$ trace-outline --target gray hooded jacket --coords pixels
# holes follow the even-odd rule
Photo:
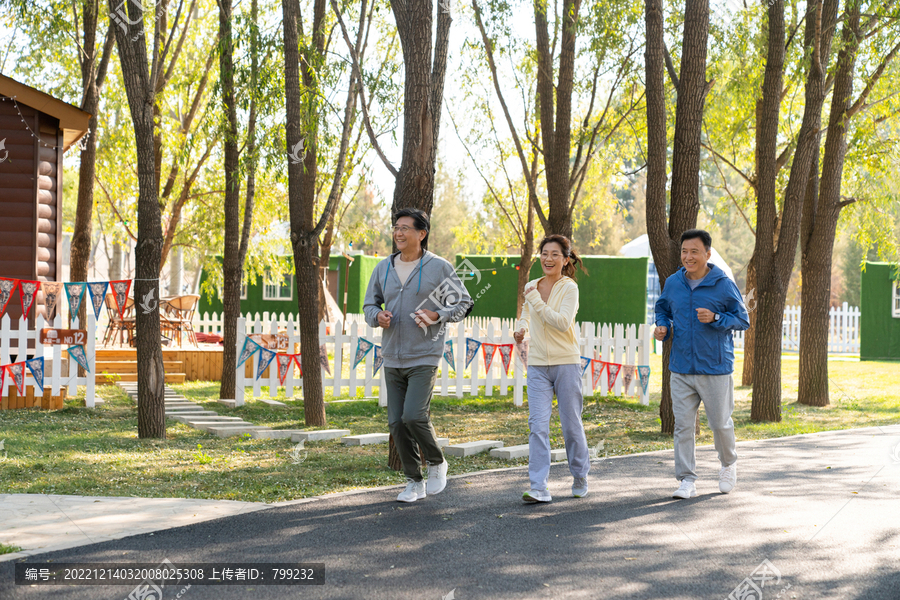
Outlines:
[[[385,367],[396,368],[406,368],[418,366],[438,366],[444,351],[444,325],[448,322],[458,322],[464,319],[474,303],[450,262],[426,250],[405,283],[402,286],[393,264],[400,252],[393,254],[379,263],[375,268],[370,278],[364,304],[365,320],[370,327],[378,327],[377,315],[383,310],[390,312],[393,316],[389,327],[382,332],[382,352]],[[413,315],[420,308],[436,312],[439,316],[438,322],[423,329],[415,323]]]

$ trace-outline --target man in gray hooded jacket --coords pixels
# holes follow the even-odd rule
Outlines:
[[[379,263],[371,275],[364,304],[365,319],[369,326],[382,328],[382,350],[387,388],[389,428],[399,455],[409,485],[399,494],[398,501],[411,502],[442,491],[446,484],[447,466],[430,418],[430,405],[438,366],[444,351],[444,323],[461,321],[471,309],[473,302],[451,264],[444,259],[426,250],[429,231],[428,216],[423,210],[408,208],[394,214],[393,239],[398,251]],[[427,486],[422,479],[420,449],[429,465]]]

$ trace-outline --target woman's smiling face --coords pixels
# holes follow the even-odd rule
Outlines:
[[[563,247],[557,242],[547,242],[541,251],[540,260],[544,275],[553,277],[561,275],[563,267],[568,263],[568,259],[564,254]]]

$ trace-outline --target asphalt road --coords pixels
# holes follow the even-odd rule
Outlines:
[[[169,585],[162,589],[163,600],[323,598],[447,600],[560,598],[627,599],[832,599],[898,600],[900,589],[900,425],[739,443],[738,487],[726,496],[717,489],[718,466],[712,446],[698,449],[699,498],[675,501],[672,451],[595,460],[590,475],[590,494],[582,500],[570,497],[571,479],[564,464],[551,469],[551,505],[523,505],[519,498],[528,485],[525,469],[507,469],[452,478],[444,492],[409,505],[395,502],[399,488],[329,496],[322,499],[32,557],[26,561],[37,568],[62,562],[115,563],[208,563],[324,563],[325,585]],[[14,561],[0,563],[0,599],[122,600],[133,593],[134,586],[54,586],[14,584]],[[754,595],[741,595],[741,585]]]

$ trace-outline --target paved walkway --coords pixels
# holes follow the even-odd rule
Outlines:
[[[163,598],[206,599],[316,598],[505,599],[562,598],[723,600],[729,597],[760,600],[733,592],[741,586],[762,585],[762,598],[898,600],[900,590],[900,425],[739,443],[739,487],[729,496],[717,493],[715,452],[710,446],[698,449],[699,498],[673,501],[672,451],[665,451],[593,461],[590,495],[580,500],[570,497],[568,471],[562,463],[551,468],[553,504],[526,506],[518,500],[528,481],[523,467],[453,477],[444,493],[405,506],[394,501],[400,486],[267,506],[226,502],[170,501],[169,509],[146,510],[153,500],[117,505],[85,499],[65,511],[68,519],[96,505],[106,518],[86,518],[79,528],[89,538],[102,534],[103,520],[117,521],[115,535],[135,532],[139,535],[29,557],[28,562],[155,563],[168,559],[175,564],[237,562],[279,563],[324,562],[327,582],[323,586],[205,585],[166,590]],[[15,586],[12,559],[0,563],[0,599],[122,599],[134,588],[117,586]],[[20,528],[36,516],[21,513],[2,524]],[[207,513],[216,505],[235,511],[223,519]],[[117,509],[129,518],[114,518],[106,509]],[[158,527],[155,533],[139,533],[144,527]],[[212,518],[180,527],[186,520]],[[0,499],[5,510],[9,496]]]

